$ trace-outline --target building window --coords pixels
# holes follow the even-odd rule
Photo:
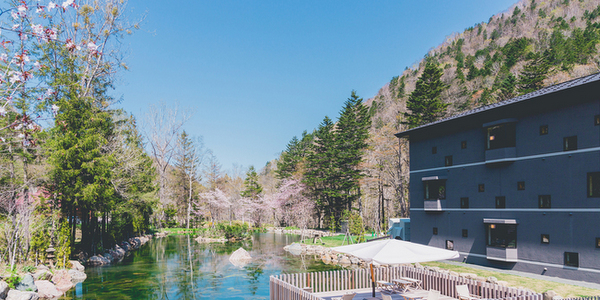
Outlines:
[[[544,244],[549,244],[549,234],[541,234],[541,243]]]
[[[539,133],[540,135],[544,135],[548,134],[548,125],[541,125],[539,131]]]
[[[462,237],[467,238],[468,236],[468,229],[462,229]]]
[[[483,184],[479,184],[478,187],[478,192],[484,192],[485,190],[485,185]]]
[[[446,240],[446,249],[450,250],[454,250],[454,244],[453,240]]]
[[[506,207],[505,202],[505,196],[498,196],[495,198],[496,208],[502,209]]]
[[[460,207],[464,209],[468,209],[469,207],[469,198],[467,197],[464,197],[460,198]]]
[[[486,128],[487,134],[486,150],[498,149],[500,148],[515,147],[516,143],[516,123],[507,123],[503,124]]]
[[[438,235],[438,228],[437,227],[433,227],[433,235]]]
[[[521,191],[524,190],[525,190],[525,183],[524,181],[521,181],[517,182],[517,190]]]
[[[453,164],[453,159],[451,154],[450,156],[446,156],[445,159],[445,166],[452,166]]]
[[[566,266],[575,267],[579,267],[579,257],[578,253],[572,252],[565,252],[564,255],[564,265]]]
[[[442,200],[446,198],[445,194],[446,184],[446,180],[428,180],[423,182],[424,186],[425,200]]]
[[[563,140],[563,149],[564,151],[568,151],[577,150],[577,136],[573,136],[569,137],[565,137]]]
[[[461,144],[461,149],[466,149],[467,147],[467,141],[462,141]]]
[[[539,194],[538,199],[539,208],[551,208],[551,196],[549,195],[540,195]]]
[[[600,172],[592,172],[587,174],[587,190],[588,197],[592,197],[597,198],[595,197],[600,197]]]
[[[595,115],[594,120],[594,125],[600,125],[600,115]]]
[[[510,248],[517,248],[517,224],[486,224],[487,229],[486,234],[487,242],[487,246],[491,247]]]
[[[434,146],[432,148],[432,154],[436,154],[437,152],[437,148],[438,147]]]

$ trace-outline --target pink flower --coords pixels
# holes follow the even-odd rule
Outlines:
[[[40,24],[33,24],[31,25],[33,33],[36,35],[42,35],[44,32],[43,26]]]
[[[51,1],[50,3],[49,1],[48,7],[48,11],[50,11],[55,8],[56,8],[56,4],[55,3]]]
[[[66,9],[69,5],[73,5],[74,4],[74,0],[67,0],[63,2],[62,5],[63,9]]]
[[[4,106],[3,106],[1,107],[0,108],[0,116],[5,116],[6,114],[6,110]]]
[[[89,42],[87,45],[88,50],[92,51],[93,52],[97,51],[98,47],[94,42]]]
[[[0,53],[0,61],[7,61],[8,57],[6,53],[2,53],[1,55]]]

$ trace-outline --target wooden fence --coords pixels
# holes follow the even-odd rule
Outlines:
[[[585,297],[569,298],[565,298],[561,300],[600,300],[600,296],[593,296],[589,297]]]
[[[406,266],[397,267],[375,267],[375,280],[391,281],[400,277],[408,277],[421,280],[423,289],[427,290],[432,289],[439,290],[441,294],[455,298],[459,298],[456,292],[456,285],[468,285],[470,293],[486,299],[527,300],[543,300],[543,295],[526,290],[502,286],[493,283],[489,283],[442,273]],[[370,272],[366,269],[358,269],[356,270],[347,270],[290,274],[283,274],[271,277],[271,300],[288,300],[321,299],[317,297],[310,299],[310,293],[303,292],[302,288],[309,287],[316,293],[321,292],[340,291],[356,289],[371,288]],[[290,297],[282,291],[288,289]]]

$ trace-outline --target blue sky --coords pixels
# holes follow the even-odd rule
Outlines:
[[[430,48],[437,46],[449,35],[463,30],[509,8],[516,1],[496,0],[419,1],[352,1],[319,0],[315,1],[268,1],[264,0],[222,1],[179,0],[171,1],[130,0],[128,4],[131,19],[145,15],[140,30],[125,39],[124,48],[129,69],[121,73],[116,84],[115,96],[124,100],[118,105],[141,120],[150,105],[156,105],[161,101],[178,104],[181,109],[196,111],[183,128],[192,136],[203,137],[205,147],[211,149],[226,172],[235,164],[246,168],[253,164],[258,170],[280,154],[294,135],[299,137],[304,130],[312,131],[327,116],[336,120],[344,102],[354,89],[365,100],[374,96],[383,85],[422,58]]]

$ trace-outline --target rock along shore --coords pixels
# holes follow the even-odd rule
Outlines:
[[[137,249],[142,245],[148,242],[153,237],[151,234],[138,237],[134,237],[122,242],[114,247],[108,250],[103,254],[93,256],[88,259],[84,253],[80,253],[79,260],[70,260],[71,269],[51,269],[44,265],[37,265],[35,273],[27,273],[23,275],[21,281],[14,289],[10,289],[8,284],[5,280],[11,275],[0,275],[0,300],[26,300],[49,299],[56,299],[60,297],[79,282],[83,282],[87,277],[84,272],[85,268],[83,264],[90,266],[98,266],[105,265],[122,260],[129,252]],[[161,238],[166,236],[167,232],[161,232],[154,235],[154,237]]]

